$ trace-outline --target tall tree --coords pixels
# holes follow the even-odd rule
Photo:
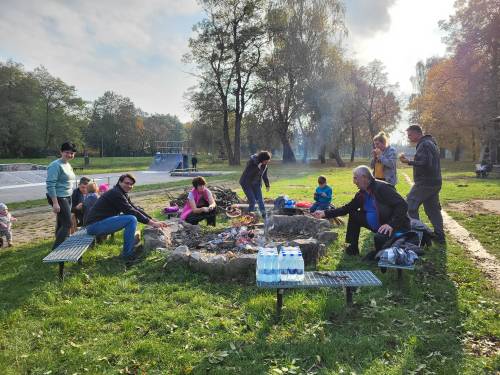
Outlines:
[[[270,53],[264,58],[264,65],[260,71],[260,78],[261,90],[260,99],[273,122],[274,127],[280,138],[283,149],[283,162],[295,162],[295,157],[291,144],[293,122],[303,114],[304,102],[304,93],[309,83],[313,79],[318,61],[321,65],[329,43],[343,27],[343,10],[340,2],[336,0],[271,0],[269,6],[267,18],[270,43]]]
[[[43,115],[43,132],[44,146],[46,150],[57,145],[60,141],[57,136],[61,133],[61,128],[71,130],[71,122],[77,120],[79,116],[83,112],[85,104],[83,100],[77,96],[75,87],[68,85],[58,78],[53,77],[44,66],[34,69],[34,77],[38,82],[40,93],[41,108]]]
[[[109,156],[128,155],[137,153],[142,151],[142,131],[141,126],[138,126],[138,116],[139,112],[129,98],[122,96],[108,90],[99,98],[94,102],[92,110],[91,119],[87,132],[87,141],[89,145],[100,149],[101,156],[107,155]]]
[[[35,155],[44,147],[38,132],[36,113],[36,108],[38,101],[38,91],[37,82],[30,73],[27,73],[22,65],[11,61],[4,63],[0,63],[0,155],[4,157],[19,157]]]
[[[465,82],[466,96],[470,113],[474,119],[472,126],[476,126],[481,135],[483,150],[488,146],[490,141],[500,136],[500,130],[492,124],[492,119],[500,114],[500,4],[498,0],[460,0],[455,2],[455,12],[447,22],[441,22],[441,27],[449,33],[446,39],[449,49],[454,55],[457,69]],[[500,160],[500,155],[496,155],[499,149],[495,146],[492,150],[494,160]]]
[[[217,93],[223,118],[223,137],[230,165],[240,165],[241,124],[248,103],[252,96],[252,76],[260,63],[264,33],[262,12],[263,0],[200,0],[207,17],[195,26],[196,37],[189,39],[190,53],[185,56],[185,61],[196,63],[199,71],[199,77],[205,87],[210,87],[210,91]],[[229,131],[229,121],[230,113],[234,113],[234,134],[232,142]]]
[[[378,60],[374,60],[365,67],[362,67],[359,72],[359,78],[356,83],[357,87],[356,94],[357,102],[363,113],[364,119],[368,128],[371,137],[381,130],[388,132],[394,130],[400,118],[400,103],[396,96],[395,91],[396,87],[389,84],[384,65]]]

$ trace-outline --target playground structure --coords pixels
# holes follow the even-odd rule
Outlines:
[[[153,171],[163,171],[168,172],[189,170],[189,164],[191,156],[191,151],[186,141],[156,141],[156,152],[152,163],[149,169]]]

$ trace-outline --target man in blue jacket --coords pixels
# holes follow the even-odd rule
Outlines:
[[[359,246],[358,248],[359,236],[361,227],[364,227],[376,233],[375,240],[375,246],[376,250],[380,250],[382,245],[388,240],[397,232],[405,232],[410,230],[410,220],[407,213],[408,207],[406,202],[402,196],[397,192],[394,186],[384,181],[376,180],[373,175],[369,167],[362,165],[353,170],[353,182],[360,189],[351,201],[345,205],[336,209],[332,209],[323,211],[316,211],[313,215],[317,218],[334,218],[340,216],[349,215],[346,237],[346,241],[349,245],[346,249],[347,255],[359,255]]]
[[[135,234],[138,221],[156,228],[166,227],[167,224],[153,219],[139,207],[133,204],[128,195],[136,181],[134,176],[130,174],[124,174],[119,177],[118,183],[113,188],[106,192],[100,197],[92,208],[86,220],[87,233],[93,235],[98,236],[111,234],[124,228],[124,242],[122,256],[127,261],[133,260],[137,257],[134,251]]]

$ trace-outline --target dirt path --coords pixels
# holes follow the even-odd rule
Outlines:
[[[496,290],[500,290],[500,264],[497,259],[486,250],[484,248],[479,241],[475,239],[469,231],[463,227],[451,217],[443,209],[442,212],[444,226],[446,230],[457,242],[461,244],[468,255],[469,255],[476,265],[492,283]],[[464,204],[460,203],[461,207],[466,207],[470,210],[478,209],[477,205],[480,205],[483,210],[488,210],[488,212],[500,213],[500,201],[492,201],[480,200],[474,205]],[[410,177],[405,172],[403,174],[406,180],[412,187],[413,183]],[[496,202],[493,204],[490,202]]]
[[[46,207],[39,207],[27,210],[20,210],[12,214],[19,220],[14,224],[13,233],[14,241],[15,245],[20,245],[41,240],[54,238],[55,216],[47,205]],[[133,197],[133,202],[150,212],[166,205],[166,201],[165,194],[157,193]]]
[[[14,224],[13,231],[13,237],[15,246],[35,242],[41,240],[54,238],[55,216],[48,205],[41,207],[35,207],[30,209],[20,210],[11,213],[19,220]],[[184,189],[178,188],[170,188],[139,192],[131,194],[132,201],[136,204],[145,209],[146,212],[152,212],[157,209],[163,208],[168,204],[167,200],[166,193],[174,194],[181,193]],[[220,183],[214,180],[214,184],[234,189],[237,186],[228,182]]]
[[[458,211],[470,215],[474,215],[479,213],[490,214],[495,214],[500,215],[500,200],[473,200],[471,201],[454,203],[450,203],[446,206],[454,211]]]

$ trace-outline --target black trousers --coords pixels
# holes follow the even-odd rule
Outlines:
[[[55,241],[52,248],[53,249],[57,248],[69,235],[71,226],[71,197],[70,196],[66,197],[57,197],[58,202],[60,207],[60,211],[57,215],[56,220]],[[53,205],[52,200],[48,196],[48,201],[51,206]]]
[[[216,224],[216,213],[215,209],[208,212],[193,213],[192,211],[188,216],[187,216],[185,221],[190,224],[195,225],[204,220],[206,220],[207,224],[208,225],[215,226]],[[197,206],[197,208],[205,207],[209,207],[209,203],[203,198],[201,198]]]
[[[349,214],[346,236],[346,243],[349,243],[352,247],[357,248],[359,243],[359,236],[361,227],[367,228],[373,232],[373,231],[368,225],[366,218],[365,213],[361,211],[355,211],[350,213]],[[374,239],[375,244],[375,248],[377,251],[382,249],[383,244],[390,239],[390,237],[382,234],[376,233]]]

